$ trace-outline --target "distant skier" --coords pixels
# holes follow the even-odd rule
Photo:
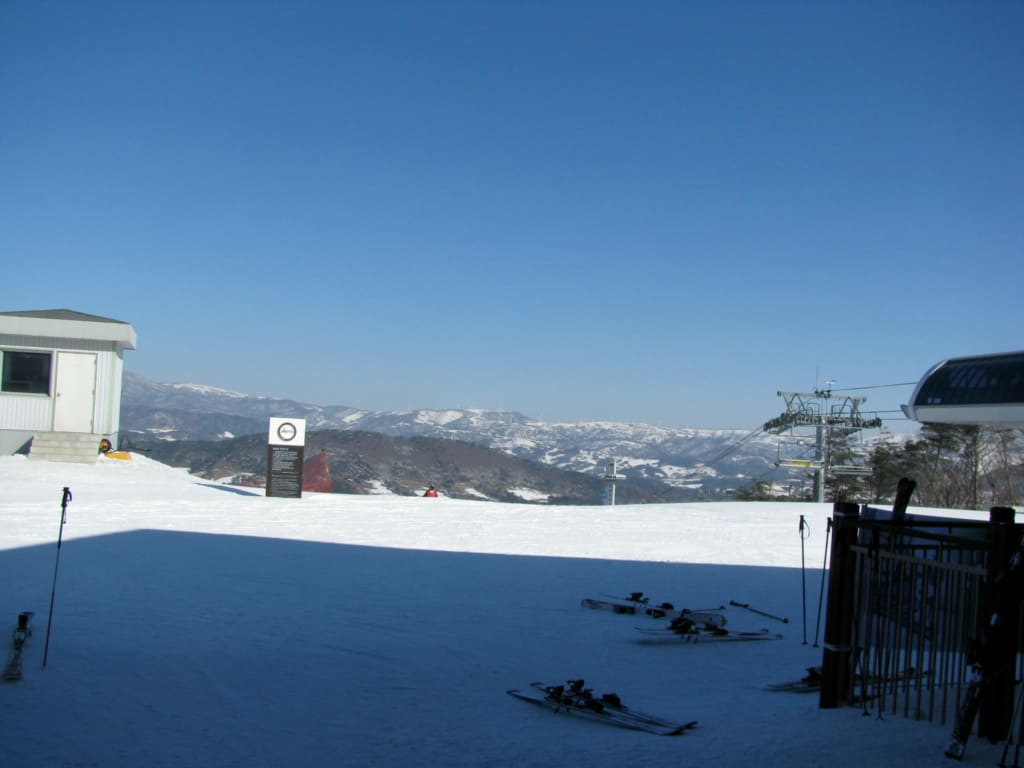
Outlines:
[[[423,495],[429,498],[434,498],[438,497],[438,493],[433,485],[429,485],[427,489]]]

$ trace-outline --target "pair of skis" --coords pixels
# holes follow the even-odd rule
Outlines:
[[[23,655],[25,645],[31,634],[30,624],[33,613],[27,611],[19,614],[17,624],[12,634],[12,648],[7,662],[0,677],[5,681],[13,682],[22,679]]]
[[[647,615],[656,618],[664,618],[676,610],[672,603],[664,602],[653,605],[650,604],[650,599],[641,592],[634,592],[626,597],[620,597],[609,595],[602,595],[602,599],[586,598],[580,601],[583,607],[600,610],[608,610],[616,614]]]
[[[584,687],[584,680],[571,680],[563,685],[552,685],[539,682],[532,682],[528,691],[509,689],[507,694],[519,700],[542,707],[554,713],[566,714],[580,719],[621,728],[666,736],[681,735],[697,725],[697,720],[680,724],[624,705],[616,694],[609,693],[598,696],[589,688]]]
[[[723,610],[724,606],[708,609],[676,609],[672,603],[664,602],[651,605],[649,598],[645,597],[642,592],[635,592],[626,597],[617,597],[603,594],[601,599],[585,598],[581,601],[581,606],[593,609],[610,611],[617,614],[644,615],[657,619],[686,617],[700,624],[721,627],[725,625],[726,619],[719,611]]]
[[[651,628],[636,627],[636,631],[642,635],[641,642],[665,644],[696,644],[777,640],[782,639],[783,635],[771,632],[767,629],[752,631],[731,631],[720,628],[695,625],[689,626],[682,625],[677,627]]]
[[[869,675],[855,677],[854,686],[868,689],[867,699],[874,697],[871,692],[882,686],[888,686],[906,683],[916,685],[928,677],[928,672],[924,671],[920,673],[913,669],[909,669],[901,673],[883,676]],[[820,691],[822,680],[822,666],[817,666],[807,667],[807,674],[798,680],[776,683],[765,686],[765,690],[777,692],[784,692],[807,693]]]
[[[646,615],[656,618],[671,618],[669,625],[658,628],[635,628],[645,637],[641,639],[648,642],[689,643],[728,642],[775,639],[781,639],[782,635],[763,630],[748,632],[729,631],[724,628],[727,622],[725,616],[717,611],[725,610],[725,606],[707,609],[682,609],[677,611],[670,603],[662,603],[652,607],[642,592],[633,592],[629,597],[621,598],[605,595],[603,599],[584,598],[581,603],[584,607],[606,610],[619,614]],[[751,610],[748,605],[732,601],[733,605]]]
[[[818,666],[807,667],[807,674],[798,680],[770,684],[765,687],[766,690],[778,692],[792,692],[803,693],[816,692],[820,691],[822,676],[822,668]]]

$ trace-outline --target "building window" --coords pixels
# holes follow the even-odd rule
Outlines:
[[[24,352],[4,350],[2,354],[2,382],[0,382],[0,391],[14,393],[22,393],[50,395],[51,353]]]

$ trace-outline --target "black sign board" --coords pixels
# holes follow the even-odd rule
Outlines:
[[[266,496],[297,498],[302,496],[305,423],[303,419],[293,419],[271,418],[268,444]]]
[[[266,491],[266,496],[299,498],[302,494],[302,476],[304,448],[301,446],[269,445],[267,460],[268,472],[267,476]]]

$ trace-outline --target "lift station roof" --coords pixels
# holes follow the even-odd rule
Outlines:
[[[1024,424],[1024,351],[964,357],[945,360],[932,367],[922,378],[915,388],[909,404],[901,406],[908,418],[921,422],[973,425],[996,425],[1023,428]]]

